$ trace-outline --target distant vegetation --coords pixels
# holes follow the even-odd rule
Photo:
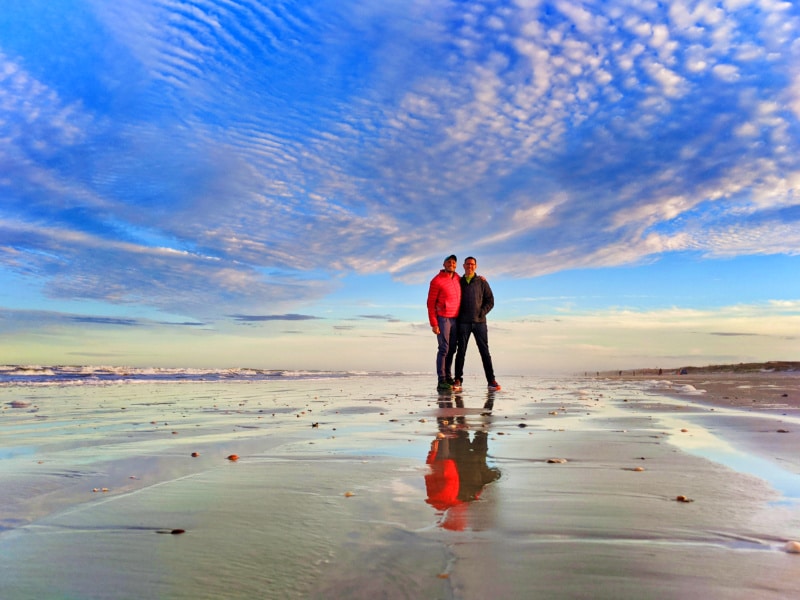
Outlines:
[[[625,376],[638,375],[646,376],[664,374],[722,373],[750,373],[767,371],[776,372],[800,372],[800,361],[769,361],[760,363],[743,363],[722,365],[692,366],[687,366],[676,368],[654,368],[632,369],[617,371],[604,371],[602,375],[621,375]]]
[[[700,373],[719,372],[740,372],[745,373],[763,371],[800,371],[800,362],[790,361],[771,361],[762,363],[742,363],[730,365],[713,365],[702,367],[685,367],[689,373],[696,372]]]

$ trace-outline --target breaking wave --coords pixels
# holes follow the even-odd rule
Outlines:
[[[113,366],[50,366],[28,365],[0,365],[0,386],[21,385],[99,385],[113,383],[158,382],[199,382],[232,381],[251,382],[281,380],[327,379],[378,376],[385,376],[389,373],[382,373],[358,371],[277,370],[242,368],[214,369],[184,368],[148,368]],[[391,373],[394,376],[402,373]]]

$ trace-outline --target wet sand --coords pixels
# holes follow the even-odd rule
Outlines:
[[[621,378],[626,381],[635,382],[651,381],[658,382],[665,382],[664,389],[669,390],[672,395],[700,400],[714,405],[765,410],[800,410],[800,372],[755,372],[753,373],[702,373],[683,375],[674,375],[627,377]]]
[[[234,384],[151,384],[0,389],[0,597],[11,600],[26,598],[514,598],[788,598],[798,590],[800,555],[786,552],[787,541],[800,540],[800,416],[796,404],[799,379],[764,378],[727,380],[706,375],[701,378],[503,378],[503,391],[489,395],[477,379],[467,379],[463,395],[438,396],[429,378],[406,376]]]

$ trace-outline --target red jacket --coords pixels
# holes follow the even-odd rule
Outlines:
[[[460,306],[461,296],[460,276],[455,272],[452,277],[443,268],[431,281],[427,301],[427,305],[430,327],[438,327],[437,316],[454,318],[458,316]]]

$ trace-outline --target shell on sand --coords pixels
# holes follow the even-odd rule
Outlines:
[[[232,454],[226,457],[230,461],[237,461],[239,458],[240,457],[236,454]]]
[[[785,544],[783,548],[787,553],[800,554],[800,542],[796,541],[790,541]]]
[[[547,463],[554,464],[559,464],[568,463],[567,459],[561,458],[549,458],[548,460],[547,458]]]

